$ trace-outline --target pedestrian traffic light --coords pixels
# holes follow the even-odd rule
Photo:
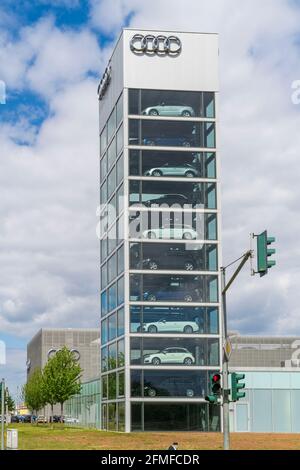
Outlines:
[[[268,237],[267,232],[268,231],[264,231],[264,232],[257,236],[257,270],[261,277],[268,273],[268,269],[276,265],[276,261],[269,258],[276,253],[275,249],[268,248],[268,246],[275,242],[277,240],[273,237]]]
[[[222,391],[221,384],[221,375],[218,373],[216,373],[210,376],[210,385],[212,394],[209,395],[205,397],[205,400],[212,404],[217,403]]]
[[[231,386],[232,384],[231,391],[231,398],[233,402],[239,401],[240,398],[244,398],[246,394],[243,390],[243,392],[239,391],[245,388],[245,383],[240,383],[240,381],[245,379],[245,374],[232,373],[231,376]]]

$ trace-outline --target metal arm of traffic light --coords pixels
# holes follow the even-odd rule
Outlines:
[[[252,257],[254,251],[250,250],[243,255],[242,260],[238,267],[222,291],[222,294],[225,294],[236,278],[248,260],[249,259]],[[225,268],[221,268],[222,271],[227,269]]]

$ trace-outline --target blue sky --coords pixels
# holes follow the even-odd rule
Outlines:
[[[7,343],[9,364],[0,370],[7,376],[12,391],[25,379],[25,347],[29,339],[42,327],[95,327],[99,323],[98,270],[98,242],[95,235],[97,220],[98,188],[97,85],[122,26],[139,28],[220,32],[220,128],[222,173],[223,263],[230,262],[248,248],[250,232],[268,229],[277,237],[278,267],[262,280],[250,278],[247,268],[233,288],[228,301],[230,329],[246,334],[300,334],[299,295],[299,248],[295,234],[299,232],[299,130],[300,106],[292,103],[292,83],[300,78],[300,2],[288,0],[244,0],[165,0],[146,2],[135,0],[69,0],[11,1],[3,0],[0,7],[0,79],[6,83],[7,99],[5,105],[0,105],[0,154],[1,162],[0,183],[2,198],[0,206],[0,338]]]

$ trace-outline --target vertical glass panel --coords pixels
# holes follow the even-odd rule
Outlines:
[[[125,403],[121,402],[119,402],[118,405],[118,431],[120,432],[124,432],[125,430]]]
[[[107,399],[108,394],[107,391],[108,380],[107,379],[107,375],[106,375],[102,377],[102,397],[103,399]]]
[[[102,289],[106,287],[107,283],[107,266],[105,263],[101,268],[101,287]]]
[[[217,278],[210,277],[208,280],[209,292],[209,301],[212,302],[218,302],[218,282]]]
[[[215,124],[213,123],[204,123],[204,129],[205,127],[204,136],[204,145],[202,146],[209,148],[213,148],[216,146],[215,139]]]
[[[108,345],[108,368],[109,370],[116,369],[117,365],[117,344],[115,343]]]
[[[118,310],[118,336],[122,336],[124,333],[124,308],[122,308]]]
[[[212,271],[217,271],[218,267],[217,260],[217,246],[215,245],[207,245],[206,250],[207,248],[208,267],[209,270]]]
[[[251,425],[252,432],[263,433],[269,433],[274,432],[272,425],[272,390],[253,390],[252,416],[252,427]]]
[[[124,367],[125,363],[125,343],[123,339],[119,341],[118,342],[118,352],[117,361],[118,359],[117,367]]]
[[[129,122],[129,145],[138,145],[139,143],[140,136],[139,135],[139,120],[134,119],[130,119]]]
[[[109,258],[108,263],[108,282],[110,283],[117,275],[117,257],[115,253],[114,255]]]
[[[124,372],[119,372],[118,375],[118,396],[121,397],[125,395],[125,376]]]
[[[107,239],[106,237],[101,240],[101,261],[104,261],[106,259],[107,255]]]
[[[114,314],[110,316],[108,321],[109,331],[109,336],[108,334],[109,341],[113,340],[117,335],[117,316],[115,312]]]
[[[141,360],[142,350],[141,351],[142,345],[141,338],[132,338],[131,341],[130,351],[131,363],[133,365],[137,365],[141,364]]]
[[[216,308],[208,308],[207,311],[207,323],[208,321],[207,329],[207,333],[212,334],[218,334],[219,330],[218,323],[218,309]]]
[[[300,414],[300,390],[291,390],[291,418],[292,428],[291,432],[294,433],[299,433],[300,431],[300,422],[299,418]]]
[[[105,316],[107,312],[107,294],[105,290],[101,295],[101,316]]]
[[[103,344],[107,343],[108,339],[108,329],[107,320],[103,320],[101,324],[101,343]]]
[[[131,396],[134,397],[142,397],[142,372],[139,370],[132,370],[131,373]]]
[[[108,369],[108,349],[109,348],[105,347],[101,349],[101,368],[102,372],[106,372]]]
[[[216,199],[216,187],[215,183],[211,183],[213,184],[206,184],[206,207],[209,209],[216,209],[217,204]]]
[[[214,93],[210,92],[207,92],[203,93],[204,117],[209,118],[214,118],[215,116],[215,106]]]
[[[107,200],[107,185],[106,180],[102,185],[100,191],[100,202],[101,204],[105,204]]]
[[[108,142],[109,142],[111,138],[115,131],[116,127],[116,110],[115,107],[111,114],[108,121],[107,126],[107,134]]]
[[[124,272],[124,245],[122,245],[122,246],[117,252],[118,271],[118,274],[120,274]]]
[[[108,406],[108,431],[116,431],[117,429],[117,424],[116,407],[116,403],[109,403]]]
[[[117,243],[116,236],[116,224],[114,224],[112,228],[109,230],[108,235],[108,254],[110,254],[116,247],[116,241]]]
[[[217,339],[208,339],[208,365],[213,366],[218,366],[219,364],[219,340]]]
[[[124,192],[123,183],[118,190],[117,192],[118,210],[118,216],[124,209]]]
[[[124,177],[124,167],[123,169],[124,164],[123,157],[123,153],[118,160],[117,163],[117,187],[123,179]]]
[[[122,124],[117,133],[117,155],[119,155],[119,154],[123,148],[123,126]]]
[[[121,95],[117,103],[116,108],[116,113],[117,127],[123,119],[123,95]]]
[[[215,215],[213,214],[207,216],[207,237],[205,237],[209,240],[217,240],[217,220]]]
[[[122,276],[122,278],[118,280],[118,305],[122,305],[120,304],[124,303],[124,279]]]
[[[108,177],[108,198],[111,196],[115,189],[116,185],[116,167],[114,166]]]
[[[130,89],[128,94],[129,96],[129,111],[128,109],[129,115],[138,115],[139,113],[139,100],[140,90],[136,89]]]
[[[220,410],[220,406],[213,405],[209,405],[209,429],[207,429],[211,432],[220,432],[221,426]]]
[[[105,126],[101,134],[100,140],[101,156],[105,150],[105,149],[107,145],[107,127]]]
[[[142,308],[138,306],[132,306],[130,309],[130,329],[131,333],[141,332],[142,312]]]
[[[142,407],[141,403],[133,403],[131,406],[131,431],[142,431]]]
[[[114,165],[116,158],[116,139],[114,138],[109,147],[107,152],[107,156],[108,170]]]
[[[205,174],[207,178],[216,178],[216,163],[215,154],[213,153],[205,153]]]
[[[278,433],[292,433],[291,424],[291,411],[290,394],[290,390],[272,390],[272,400],[273,432]],[[280,406],[277,405],[280,404]]]
[[[108,293],[108,311],[110,311],[116,308],[117,306],[117,288],[115,283],[113,286],[109,288]]]
[[[106,175],[107,171],[107,157],[105,153],[103,157],[101,160],[100,168],[101,176],[101,181],[103,181]]]
[[[103,430],[107,430],[107,404],[103,404],[105,405],[102,405],[102,421],[101,419],[102,428]]]

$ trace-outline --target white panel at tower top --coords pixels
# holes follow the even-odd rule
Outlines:
[[[121,40],[123,43],[123,58],[124,88],[156,89],[198,91],[213,91],[217,92],[219,89],[218,76],[218,34],[180,32],[176,31],[169,32],[161,31],[148,31],[142,30],[124,29]],[[150,34],[156,36],[160,35],[169,36],[174,35],[180,39],[182,46],[182,51],[178,56],[138,55],[132,52],[130,48],[130,41],[135,34],[140,34],[145,35]]]

